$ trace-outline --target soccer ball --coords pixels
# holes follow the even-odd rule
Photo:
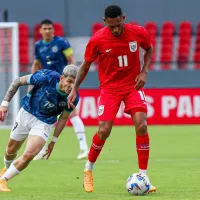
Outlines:
[[[132,195],[136,195],[134,196],[140,195],[144,195],[148,193],[150,189],[151,184],[149,179],[147,175],[142,173],[135,173],[128,177],[128,178],[126,182],[126,188],[128,192]]]

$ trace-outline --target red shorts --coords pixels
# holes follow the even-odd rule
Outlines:
[[[131,89],[133,90],[125,91],[127,90],[121,91],[115,91],[107,89],[101,89],[100,94],[99,106],[98,113],[99,121],[114,121],[115,118],[119,108],[121,104],[121,102],[124,102],[125,108],[124,107],[124,112],[131,115],[132,116],[137,112],[142,112],[147,113],[147,106],[143,89],[139,90]]]

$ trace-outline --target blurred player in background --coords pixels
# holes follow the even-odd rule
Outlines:
[[[61,74],[64,67],[68,64],[75,64],[75,62],[72,48],[67,40],[57,36],[54,36],[54,25],[52,21],[47,19],[43,20],[40,24],[40,32],[42,36],[43,39],[39,40],[35,45],[35,59],[33,63],[32,69],[32,73],[36,72],[39,69],[43,69],[41,68],[53,70]],[[70,121],[72,124],[78,140],[79,142],[80,148],[80,152],[77,158],[78,159],[86,158],[88,155],[88,147],[85,132],[85,128],[83,123],[76,110],[76,108],[70,116]],[[44,147],[41,151],[34,159],[35,160],[43,159],[43,155],[44,155],[46,150],[46,146],[44,146]]]
[[[33,160],[34,156],[38,154],[47,141],[51,132],[53,125],[56,123],[58,114],[60,116],[51,141],[48,147],[46,155],[48,159],[54,147],[56,141],[66,124],[68,117],[75,107],[69,109],[67,105],[67,96],[70,92],[74,83],[78,68],[74,65],[69,65],[64,68],[62,75],[54,71],[45,69],[36,71],[35,73],[18,78],[11,84],[0,107],[0,121],[4,121],[5,115],[8,115],[8,105],[20,86],[29,85],[34,85],[34,87],[21,101],[22,107],[18,113],[16,120],[12,129],[5,153],[4,162],[5,167],[0,171],[0,192],[8,192],[11,190],[7,188],[7,181],[16,176],[29,165],[29,163]],[[20,157],[15,160],[18,151],[27,137],[28,139],[25,150],[21,157]],[[78,93],[74,105],[77,105],[79,98]]]
[[[148,67],[151,62],[153,49],[151,43],[150,38],[146,31],[143,27],[124,23],[125,18],[120,7],[116,5],[110,5],[105,10],[105,16],[104,20],[106,27],[101,29],[92,37],[87,45],[85,53],[85,59],[79,70],[74,86],[68,98],[68,102],[69,106],[73,106],[73,103],[76,98],[77,89],[84,79],[87,74],[92,62],[94,62],[98,57],[99,65],[100,93],[99,109],[98,113],[99,117],[99,128],[96,134],[94,135],[87,162],[84,171],[84,188],[86,192],[92,192],[94,187],[93,182],[93,171],[94,165],[105,143],[111,132],[114,120],[122,101],[125,105],[124,112],[131,115],[134,122],[136,134],[136,147],[138,158],[138,166],[141,173],[146,173],[149,157],[149,137],[147,129],[147,106],[143,89],[148,71]],[[142,69],[140,69],[140,64],[139,51],[140,47],[145,50]],[[155,187],[151,185],[150,192],[156,191]]]

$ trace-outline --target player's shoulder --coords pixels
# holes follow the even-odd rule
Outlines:
[[[38,70],[33,74],[37,75],[44,76],[48,77],[46,76],[51,76],[60,77],[60,74],[57,72],[52,70],[46,69],[40,69],[42,70]]]
[[[59,36],[54,36],[54,40],[59,43],[63,43],[66,42],[67,39]]]
[[[38,47],[42,45],[40,44],[44,43],[42,41],[44,40],[41,39],[35,42],[35,46]]]
[[[126,28],[131,31],[138,32],[145,31],[145,28],[143,26],[139,25],[129,24],[125,24]]]
[[[95,34],[91,36],[90,40],[91,42],[94,41],[98,41],[105,37],[107,37],[108,32],[108,28],[106,27],[104,27],[102,28],[95,33]]]

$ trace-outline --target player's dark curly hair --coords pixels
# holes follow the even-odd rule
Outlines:
[[[53,22],[52,21],[48,19],[45,19],[41,21],[40,26],[40,27],[45,24],[51,25],[54,26]]]
[[[112,5],[108,6],[105,10],[104,18],[105,16],[106,20],[108,18],[112,18],[121,17],[123,13],[122,12],[121,8],[117,5]]]

